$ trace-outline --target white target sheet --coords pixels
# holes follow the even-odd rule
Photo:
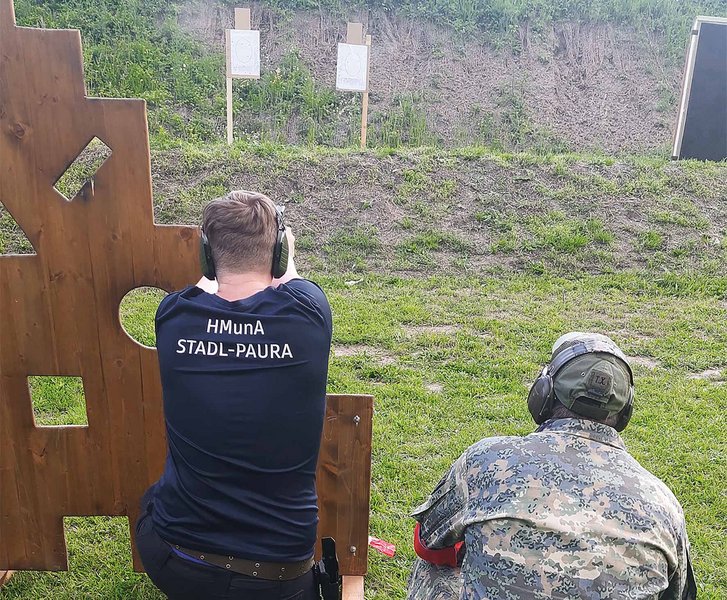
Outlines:
[[[339,43],[338,48],[336,88],[343,91],[349,91],[366,92],[368,89],[368,75],[369,47],[366,45]]]
[[[259,30],[229,30],[230,73],[231,77],[250,78],[255,79],[260,78],[260,34]]]

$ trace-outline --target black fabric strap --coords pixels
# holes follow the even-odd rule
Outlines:
[[[681,600],[696,600],[697,596],[697,587],[692,567],[691,560],[688,552],[687,554],[687,580],[682,596]]]
[[[275,563],[242,559],[231,556],[219,555],[186,548],[173,544],[169,544],[177,550],[195,559],[230,571],[264,580],[290,580],[295,579],[305,574],[313,567],[314,561],[313,557],[306,560],[293,563]]]
[[[610,414],[608,410],[594,405],[594,401],[589,398],[578,398],[573,401],[571,411],[599,420],[605,420]]]

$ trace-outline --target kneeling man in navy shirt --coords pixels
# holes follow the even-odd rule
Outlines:
[[[294,238],[284,224],[282,211],[267,196],[238,190],[207,204],[203,213],[201,257],[206,277],[197,285],[168,295],[161,303],[156,314],[156,331],[169,450],[163,475],[144,495],[136,542],[144,565],[153,583],[172,599],[213,599],[307,600],[320,598],[312,570],[318,517],[315,477],[324,416],[327,373],[333,320],[325,294],[317,285],[298,276],[293,260]]]

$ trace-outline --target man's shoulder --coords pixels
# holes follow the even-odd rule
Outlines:
[[[297,278],[289,280],[288,282],[279,285],[276,289],[282,292],[291,294],[297,297],[301,295],[315,300],[318,302],[323,302],[328,303],[326,295],[320,285],[313,281],[302,278]]]
[[[322,320],[328,329],[332,330],[332,320],[331,309],[325,293],[321,287],[313,281],[301,278],[296,278],[280,285],[276,289],[277,293],[286,295],[291,298],[301,307],[307,312]]]
[[[527,453],[524,442],[525,438],[520,436],[494,436],[481,439],[468,447],[458,461],[457,466],[461,476],[476,475],[486,469],[490,469],[494,466],[506,471],[508,464],[520,464]]]
[[[466,460],[461,463],[461,476],[478,479],[487,471],[492,479],[503,483],[529,476],[547,485],[557,485],[564,473],[587,473],[582,485],[588,487],[586,480],[596,484],[607,481],[611,484],[603,488],[603,496],[613,496],[611,507],[624,506],[623,510],[634,514],[641,513],[654,523],[658,522],[674,533],[683,529],[684,517],[681,505],[666,483],[641,465],[636,458],[624,450],[607,444],[590,443],[573,448],[565,446],[557,432],[534,432],[528,435],[484,438],[468,448],[466,452]]]
[[[638,485],[642,495],[650,500],[653,505],[659,507],[663,518],[666,519],[671,528],[678,531],[683,528],[685,519],[683,509],[679,501],[666,483],[657,476],[641,465],[635,458],[631,457],[636,467],[632,481],[634,481],[634,485]]]
[[[474,458],[489,455],[495,455],[499,453],[503,453],[508,455],[517,453],[527,445],[527,438],[522,436],[494,436],[481,439],[470,446],[466,452],[469,458]]]
[[[193,299],[198,297],[205,293],[202,289],[195,286],[189,286],[181,290],[174,291],[166,295],[161,301],[157,309],[156,316],[157,320],[162,317],[175,307],[181,299]]]

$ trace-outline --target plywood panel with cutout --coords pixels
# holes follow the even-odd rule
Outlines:
[[[140,494],[161,474],[165,453],[161,390],[155,349],[141,346],[124,333],[119,320],[119,304],[127,291],[144,285],[174,291],[198,279],[198,232],[196,227],[155,225],[153,215],[146,109],[144,101],[99,99],[86,97],[79,32],[22,28],[15,25],[12,0],[0,0],[0,200],[32,244],[35,255],[0,255],[0,569],[66,570],[67,558],[62,522],[64,516],[105,515],[136,519]],[[366,571],[372,409],[370,396],[331,397],[325,426],[319,484],[322,511],[320,532],[355,550],[342,557],[342,574],[359,575]],[[36,427],[27,377],[61,376],[82,378],[89,424],[80,426]],[[100,158],[88,174],[63,178],[75,160],[90,148],[91,159]]]

